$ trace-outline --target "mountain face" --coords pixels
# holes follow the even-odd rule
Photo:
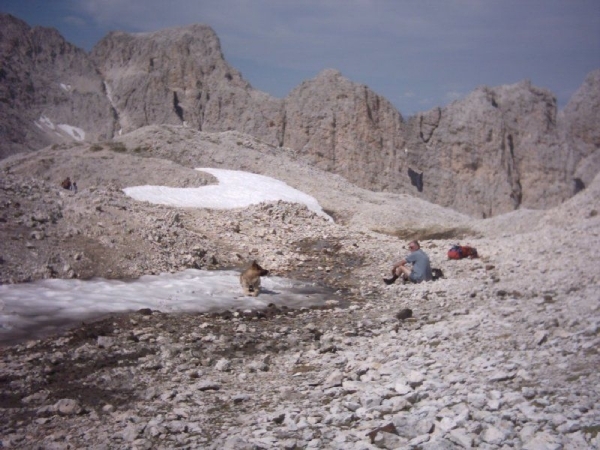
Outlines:
[[[429,188],[434,191],[432,198],[434,202],[457,209],[475,216],[488,217],[523,207],[537,209],[556,205],[572,195],[572,181],[566,166],[567,154],[559,139],[555,100],[550,92],[534,87],[528,81],[496,88],[480,87],[461,101],[453,103],[442,109],[437,109],[417,116],[413,129],[419,132],[413,139],[421,142],[416,146],[420,153],[418,164],[421,170],[428,175]]]
[[[260,136],[273,145],[279,145],[282,116],[282,101],[255,90],[243,79],[238,71],[228,65],[223,57],[218,39],[212,29],[202,24],[163,30],[153,33],[128,34],[120,32],[112,32],[95,46],[90,56],[106,83],[108,97],[118,114],[119,132],[126,133],[149,124],[174,124],[183,125],[202,131],[216,131],[237,130],[251,135]]]
[[[508,86],[478,88],[463,100],[404,119],[391,103],[368,88],[344,78],[339,72],[329,69],[302,83],[281,100],[252,88],[223,58],[218,38],[210,27],[198,25],[134,34],[111,32],[88,54],[66,42],[55,30],[30,26],[9,15],[0,15],[0,158],[67,140],[102,141],[153,124],[170,124],[210,132],[234,130],[251,135],[276,148],[286,147],[310,164],[341,175],[358,186],[373,190],[406,193],[478,217],[488,217],[520,208],[548,208],[565,200],[591,181],[600,168],[600,132],[598,128],[600,109],[600,70],[591,73],[560,115],[553,94],[526,81]],[[409,169],[423,178],[418,190],[408,175]]]
[[[76,140],[92,141],[100,139],[110,139],[113,135],[114,113],[104,91],[103,80],[86,52],[65,41],[56,30],[42,27],[31,28],[24,22],[9,15],[0,14],[0,157],[27,150],[36,149],[53,143]]]
[[[368,189],[383,190],[397,190],[407,186],[406,172],[399,174],[404,164],[398,157],[398,152],[405,147],[404,121],[400,113],[386,100],[363,85],[359,85],[346,79],[337,71],[329,69],[322,72],[315,78],[303,83],[292,91],[285,99],[285,124],[283,146],[294,149],[307,156],[308,160],[320,168],[340,174],[357,185]]]

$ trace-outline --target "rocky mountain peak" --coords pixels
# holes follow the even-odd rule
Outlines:
[[[121,133],[125,133],[150,124],[172,124],[188,126],[198,130],[217,131],[236,129],[252,134],[260,134],[260,130],[266,128],[264,118],[274,120],[279,102],[269,97],[262,96],[258,102],[252,95],[253,89],[242,77],[240,73],[224,60],[217,36],[210,27],[203,25],[191,25],[153,32],[132,34],[120,32],[111,33],[96,45],[90,55],[103,76],[109,98],[117,113]],[[278,140],[271,136],[271,140],[274,144]],[[264,120],[256,120],[257,115]]]
[[[355,83],[346,78],[338,70],[328,69],[318,74],[315,78],[304,82],[292,91],[285,100],[286,124],[283,145],[300,151],[319,167],[342,175],[351,181],[363,187],[378,189],[385,189],[399,186],[392,180],[401,163],[395,159],[396,149],[404,147],[404,137],[402,133],[403,119],[401,115],[390,102],[375,93],[366,86]]]
[[[294,88],[286,98],[280,100],[253,88],[224,58],[218,37],[209,26],[197,24],[145,33],[112,32],[99,42],[89,55],[68,43],[54,30],[32,27],[11,16],[3,15],[0,48],[0,99],[0,157],[66,140],[96,141],[110,139],[149,125],[174,125],[205,132],[239,131],[274,147],[292,149],[298,157],[318,167],[340,175],[366,189],[410,194],[476,217],[489,217],[519,208],[546,208],[560,203],[591,182],[600,169],[598,119],[600,108],[600,70],[591,74],[562,114],[558,114],[555,96],[550,91],[535,86],[528,80],[497,87],[480,86],[463,99],[405,119],[390,102],[366,86],[349,80],[336,69],[326,69]],[[416,188],[408,173],[417,173],[422,181]]]

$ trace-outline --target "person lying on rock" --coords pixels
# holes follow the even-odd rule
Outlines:
[[[428,281],[432,280],[432,271],[428,255],[421,249],[418,241],[414,240],[408,244],[408,249],[410,250],[410,254],[392,267],[392,278],[384,278],[384,282],[389,285],[393,284],[399,277],[402,277],[403,281],[407,280],[415,283],[419,283],[423,281]]]

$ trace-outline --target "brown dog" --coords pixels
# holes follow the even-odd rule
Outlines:
[[[264,269],[255,261],[253,261],[250,267],[245,270],[240,276],[240,283],[242,287],[244,294],[248,296],[252,296],[257,297],[260,291],[261,281],[261,276],[265,276],[269,274],[268,270]]]

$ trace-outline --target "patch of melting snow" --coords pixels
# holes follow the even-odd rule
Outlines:
[[[76,127],[66,124],[60,124],[59,123],[58,128],[69,135],[74,139],[77,141],[83,141],[85,138],[85,131],[80,128]]]
[[[80,142],[85,140],[85,131],[82,129],[71,125],[65,124],[60,124],[57,126],[47,117],[45,115],[41,115],[37,121],[34,121],[34,124],[39,128],[44,131],[48,129],[54,131],[55,134],[59,136],[65,136],[59,132],[69,135],[73,139]]]
[[[44,115],[41,115],[38,121],[34,121],[34,123],[38,128],[43,129],[45,127],[51,130],[55,130],[55,126],[51,120]]]
[[[219,184],[199,187],[200,188],[176,188],[164,186],[141,186],[124,188],[125,193],[136,200],[179,207],[187,207],[225,209],[245,207],[263,202],[276,201],[282,200],[287,202],[304,204],[309,209],[319,215],[333,221],[331,217],[325,213],[317,200],[313,197],[288,185],[284,182],[267,176],[241,171],[210,168],[199,168],[195,170],[207,172],[213,175],[219,180]]]
[[[270,304],[295,308],[321,306],[332,300],[336,300],[333,290],[310,283],[274,276],[263,277],[261,294],[257,297],[243,296],[239,281],[239,272],[231,270],[223,271],[206,271],[194,269],[189,269],[173,274],[147,275],[135,280],[111,280],[98,278],[89,280],[67,279],[49,279],[13,285],[0,285],[0,343],[43,336],[79,323],[83,320],[97,319],[112,313],[136,311],[145,308],[167,312],[214,312],[241,309],[264,309]]]

